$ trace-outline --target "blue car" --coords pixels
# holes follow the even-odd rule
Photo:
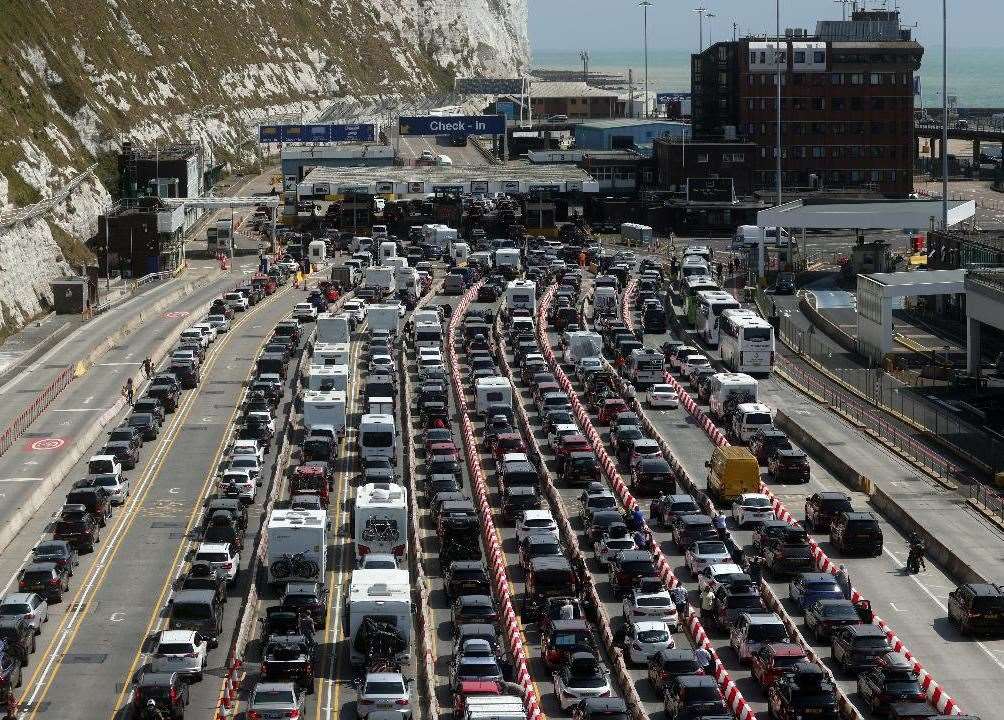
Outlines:
[[[844,599],[844,594],[833,575],[826,573],[803,573],[789,582],[789,597],[798,607],[802,613],[817,601],[825,599]]]

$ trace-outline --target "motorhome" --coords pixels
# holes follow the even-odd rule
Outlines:
[[[325,312],[319,314],[316,321],[316,342],[329,343],[350,343],[350,331],[349,318],[347,314],[334,314]]]
[[[497,376],[478,379],[475,386],[476,402],[476,412],[482,415],[492,406],[504,405],[511,408],[513,400],[513,386],[508,378]]]
[[[439,322],[417,322],[414,326],[414,345],[416,349],[424,347],[435,348],[441,348],[443,340],[443,332],[442,327]]]
[[[344,626],[349,636],[350,662],[355,667],[366,665],[368,643],[359,635],[366,632],[368,626],[367,617],[381,624],[381,630],[390,630],[399,635],[405,650],[398,655],[397,661],[406,666],[410,659],[412,644],[413,610],[411,599],[411,581],[407,570],[372,569],[355,569],[351,576]]]
[[[408,522],[407,518],[408,508],[405,488],[396,483],[369,483],[357,488],[353,514],[353,534],[355,546],[355,556],[357,561],[371,553],[390,554],[406,559],[407,555]]]
[[[506,306],[509,311],[519,308],[528,310],[532,313],[536,313],[536,286],[535,282],[527,280],[513,280],[508,283],[506,290]]]
[[[565,333],[564,340],[564,361],[575,366],[585,357],[603,358],[603,345],[602,336],[596,332],[586,331],[575,331]]]
[[[367,306],[367,325],[371,331],[378,330],[385,330],[389,331],[392,337],[398,337],[400,333],[400,309],[398,304],[372,304]]]
[[[629,376],[636,389],[643,389],[655,384],[664,382],[664,371],[665,358],[663,352],[650,348],[643,348],[632,350],[630,357]]]
[[[773,226],[769,227],[764,227],[749,225],[739,225],[733,237],[733,248],[742,248],[760,244],[761,240],[765,239],[767,245],[773,245],[778,244],[778,232],[779,228]],[[780,228],[780,235],[782,243],[790,239],[790,235],[784,228]]]
[[[327,247],[324,241],[320,240],[312,240],[308,246],[308,257],[310,262],[314,265],[319,265],[326,262],[327,254],[326,256]]]
[[[724,372],[713,375],[709,382],[710,391],[709,396],[710,414],[716,419],[726,419],[738,403],[749,402],[756,402],[758,397],[758,381],[749,375],[741,373]]]
[[[384,266],[375,266],[365,268],[364,273],[364,287],[376,289],[382,294],[391,293],[396,286],[395,271],[394,267]]]
[[[627,246],[646,246],[652,243],[653,235],[653,229],[649,226],[633,223],[623,223],[621,226],[621,236]]]
[[[379,246],[379,264],[384,265],[386,260],[397,256],[397,246],[395,242],[391,241],[382,241]]]
[[[310,581],[323,582],[327,564],[328,532],[327,518],[325,510],[302,510],[274,509],[270,514],[267,525],[267,551],[268,579],[270,583],[278,584],[297,581]]]
[[[594,314],[612,311],[616,311],[618,304],[618,294],[617,289],[609,286],[598,286],[594,288],[593,301]]]
[[[363,461],[380,458],[389,458],[392,462],[396,461],[398,440],[394,416],[387,414],[365,414],[361,417],[358,432],[358,443],[360,456]]]
[[[323,425],[334,426],[340,438],[344,437],[346,430],[346,390],[311,390],[304,390],[303,399],[303,427],[308,430],[314,426]]]
[[[303,379],[303,385],[306,390],[327,391],[335,390],[342,391],[348,391],[348,383],[349,369],[347,365],[317,365],[311,364],[306,367]]]
[[[311,359],[312,364],[329,365],[350,365],[351,345],[348,343],[338,343],[316,342],[314,346],[313,353]]]
[[[408,292],[413,293],[416,297],[422,294],[419,288],[419,274],[417,269],[408,267],[396,269],[396,283],[398,292]]]
[[[493,256],[495,269],[508,279],[514,279],[519,276],[521,267],[520,254],[519,250],[511,248],[502,248],[495,251]]]

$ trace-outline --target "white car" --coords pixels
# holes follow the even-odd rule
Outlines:
[[[151,657],[152,671],[158,673],[178,673],[197,681],[202,679],[202,675],[207,663],[208,642],[200,633],[189,630],[166,630],[161,632],[160,637]]]
[[[216,329],[217,334],[222,334],[228,332],[230,329],[230,323],[225,315],[214,314],[207,317],[207,323]]]
[[[669,625],[661,621],[641,621],[633,623],[628,623],[625,627],[625,649],[628,663],[640,664],[647,663],[650,658],[661,650],[675,649],[675,645]]]
[[[412,707],[410,699],[410,690],[407,682],[401,673],[382,673],[368,673],[360,687],[359,693],[356,703],[356,712],[358,717],[367,717],[371,712],[378,713],[392,712],[399,713],[402,718],[410,718],[412,714]]]
[[[239,552],[232,552],[229,543],[201,543],[192,562],[203,562],[208,564],[227,578],[228,582],[232,583],[236,577],[239,571],[240,556]]]
[[[741,613],[735,622],[730,633],[730,644],[738,657],[740,662],[745,664],[751,662],[753,654],[765,645],[772,643],[790,643],[791,639],[782,620],[776,614],[757,614]]]
[[[230,458],[224,471],[242,470],[247,472],[250,478],[257,483],[261,475],[261,465],[255,456],[248,455],[237,455]]]
[[[234,292],[225,294],[223,298],[227,305],[236,311],[244,311],[248,309],[249,305],[247,298],[241,293]]]
[[[553,674],[554,690],[562,710],[567,710],[577,704],[581,699],[597,697],[610,697],[614,694],[610,685],[607,669],[590,653],[573,653],[571,659],[559,670]]]
[[[263,447],[257,440],[251,439],[236,439],[231,447],[230,454],[232,456],[246,455],[256,457],[260,465],[264,461],[265,451]],[[252,415],[263,415],[271,419],[267,413],[252,413]]]
[[[109,493],[111,502],[116,505],[123,505],[130,494],[130,483],[129,479],[121,475],[116,475],[108,474],[95,476],[91,481],[92,486],[102,487]]]
[[[679,629],[679,616],[676,605],[668,591],[663,590],[658,592],[629,592],[622,601],[622,612],[625,622],[629,624],[643,620],[660,621],[665,623],[675,631]]]
[[[365,304],[357,300],[351,300],[344,303],[342,307],[342,311],[353,317],[356,323],[360,323],[365,320],[366,312]]]
[[[698,541],[687,548],[685,555],[685,564],[696,578],[704,568],[713,564],[722,564],[732,562],[732,558],[723,542],[716,540]]]
[[[40,594],[29,592],[25,593],[12,593],[5,596],[0,603],[0,617],[9,616],[19,616],[29,621],[34,628],[36,636],[41,633],[41,625],[49,620],[48,603]]]
[[[680,373],[689,378],[693,370],[703,367],[711,367],[709,359],[705,356],[701,354],[687,354],[684,358],[681,364]]]
[[[584,357],[579,360],[575,370],[577,376],[581,382],[590,374],[599,371],[603,369],[603,363],[601,359],[597,357]]]
[[[737,526],[742,528],[751,523],[756,523],[774,519],[774,513],[769,499],[766,495],[758,493],[743,493],[735,501],[732,508],[732,516]]]
[[[238,468],[225,470],[219,478],[218,482],[222,493],[227,494],[228,489],[231,493],[236,493],[238,499],[248,504],[253,503],[255,498],[257,485],[256,479],[252,477],[249,469],[239,469]]]
[[[294,306],[292,313],[293,318],[301,322],[311,322],[316,320],[318,315],[317,308],[312,304],[308,302],[298,303]]]
[[[178,361],[183,363],[192,362],[197,369],[201,364],[198,356],[194,351],[188,350],[176,350],[171,353],[170,358],[171,362]]]
[[[550,511],[529,509],[525,511],[522,518],[516,523],[516,533],[517,545],[530,535],[541,535],[550,534],[559,539],[557,525]]]
[[[612,538],[606,534],[594,543],[594,552],[597,563],[602,569],[607,569],[611,560],[615,558],[621,551],[637,549],[633,539],[630,535],[618,538]]]
[[[395,570],[399,568],[397,557],[391,554],[375,553],[370,553],[362,557],[359,566],[360,569],[384,569]]]
[[[647,392],[647,399],[649,406],[653,408],[660,407],[677,408],[679,405],[679,398],[677,393],[670,384],[655,384],[650,387]]]
[[[122,465],[114,455],[94,455],[89,458],[88,463],[88,479],[93,479],[101,475],[121,475],[122,471]]]
[[[552,452],[556,449],[560,438],[570,435],[580,434],[581,431],[577,424],[559,424],[553,426],[552,430],[547,433],[547,443]]]
[[[197,329],[207,338],[209,343],[212,344],[217,339],[218,331],[213,325],[207,322],[201,322],[203,323],[198,323],[192,326],[192,329]]]
[[[396,373],[396,366],[392,356],[381,354],[379,355],[374,355],[370,361],[368,370],[370,374],[381,373],[379,372],[390,373]]]
[[[303,718],[304,696],[292,682],[257,682],[252,691],[248,705],[247,718]]]
[[[713,564],[706,567],[699,573],[698,578],[699,590],[703,593],[705,589],[709,588],[714,592],[723,584],[729,584],[740,575],[747,577],[744,571],[739,565],[729,562],[730,563]]]

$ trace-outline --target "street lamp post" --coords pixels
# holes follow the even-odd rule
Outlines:
[[[782,201],[782,132],[781,109],[781,85],[782,79],[781,64],[783,60],[786,64],[786,47],[782,52],[781,47],[780,24],[780,0],[775,0],[776,12],[776,41],[775,54],[776,76],[776,151],[777,155],[776,166],[776,180],[777,204],[780,205]]]
[[[649,87],[648,83],[649,79],[648,72],[648,44],[647,21],[647,13],[648,7],[654,4],[649,0],[642,0],[637,4],[643,8],[644,64],[644,91],[645,117],[649,118]]]
[[[713,39],[713,25],[711,21],[713,18],[717,17],[717,14],[711,12],[707,12],[704,17],[709,21],[708,39],[708,43],[709,47],[714,44]]]
[[[943,22],[942,54],[943,68],[943,77],[942,100],[943,106],[942,151],[942,216],[943,232],[947,234],[948,230],[948,126],[949,120],[947,86],[947,0],[942,0]]]
[[[702,5],[692,11],[699,15],[699,52],[703,52],[704,47],[703,28],[703,19],[708,10]]]

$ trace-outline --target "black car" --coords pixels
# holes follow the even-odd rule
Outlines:
[[[808,529],[820,531],[828,531],[832,519],[836,513],[845,511],[853,512],[851,499],[847,494],[837,491],[825,491],[816,493],[805,499],[804,512],[804,526]]]
[[[177,377],[182,388],[193,389],[197,387],[201,380],[199,368],[192,361],[182,361],[174,360],[169,367],[170,372]]]
[[[877,520],[871,512],[860,512],[840,511],[833,516],[830,525],[830,541],[842,553],[858,552],[871,555],[876,557],[882,554],[883,544],[883,533]]]
[[[835,720],[839,719],[835,687],[820,668],[811,662],[803,661],[794,666],[791,673],[782,674],[768,690],[768,711],[771,717],[777,720],[798,720],[809,717],[822,720]]]
[[[484,564],[480,561],[456,561],[449,566],[444,574],[443,587],[444,593],[448,599],[470,594],[481,595],[487,595],[491,593],[491,581]]]
[[[792,448],[788,449],[773,448],[767,460],[768,478],[772,481],[780,483],[799,483],[804,484],[810,482],[811,468],[806,453],[800,449]]]
[[[774,578],[794,575],[805,572],[812,572],[815,568],[815,563],[813,559],[805,530],[789,526],[783,531],[779,532],[768,540],[763,547],[764,569]]]
[[[572,707],[572,720],[629,720],[630,716],[624,701],[619,698],[610,698],[591,697],[582,699]]]
[[[502,515],[513,522],[519,521],[526,510],[541,508],[540,496],[534,487],[518,486],[508,487],[502,497]]]
[[[227,601],[227,593],[228,581],[227,577],[207,563],[197,562],[192,564],[188,571],[175,582],[175,590],[210,590],[214,592],[218,601],[222,604]]]
[[[675,494],[677,489],[675,474],[670,464],[665,459],[657,458],[640,459],[632,468],[631,475],[631,489],[635,492],[663,491],[668,494]]]
[[[961,633],[966,635],[978,633],[997,635],[1004,629],[1004,590],[1001,586],[985,583],[965,583],[948,595],[948,618],[959,627]]]
[[[37,563],[51,562],[66,568],[69,576],[73,576],[73,567],[79,564],[78,552],[70,543],[64,540],[46,540],[41,542],[32,549],[32,562]]]
[[[918,675],[914,670],[912,664],[898,652],[887,652],[880,656],[873,667],[860,672],[857,678],[858,693],[875,714],[887,711],[892,704],[903,702],[922,702],[927,698],[919,683]]]
[[[180,399],[181,386],[176,376],[172,373],[164,373],[156,375],[152,378],[146,392],[147,396],[159,400],[167,413],[171,413],[176,412]]]
[[[591,452],[571,452],[563,464],[559,479],[566,486],[584,486],[600,479],[600,468],[596,456]]]
[[[317,629],[324,630],[326,622],[326,610],[328,591],[323,584],[316,582],[288,582],[280,602],[281,607],[298,612],[305,608],[311,616]]]
[[[136,399],[133,406],[133,413],[148,413],[154,416],[161,425],[164,422],[166,415],[163,403],[161,403],[159,399],[149,396]]]
[[[665,684],[663,692],[663,703],[667,715],[675,720],[695,720],[717,716],[729,716],[722,694],[714,677],[703,675],[684,675],[672,678]]]
[[[109,441],[130,442],[137,450],[143,446],[144,440],[141,432],[138,428],[128,424],[124,424],[115,428],[108,433]]]
[[[587,530],[587,535],[593,544],[605,535],[609,527],[615,523],[623,523],[624,519],[623,515],[619,511],[613,510],[608,510],[594,512]]]
[[[848,600],[834,599],[820,599],[808,606],[804,613],[805,625],[810,634],[817,640],[829,638],[835,629],[843,626],[860,624],[864,621],[859,615],[857,608]]]
[[[25,566],[19,574],[18,581],[19,592],[34,592],[46,598],[50,604],[62,601],[62,594],[69,591],[69,569],[54,562],[34,563]]]
[[[651,553],[645,550],[623,550],[609,562],[609,580],[615,595],[619,597],[625,592],[633,588],[635,581],[639,578],[656,574],[654,559]]]
[[[736,583],[729,585],[721,585],[715,591],[711,612],[708,619],[713,621],[722,627],[730,628],[741,614],[769,614],[762,598],[753,586]]]
[[[34,625],[26,618],[16,615],[0,615],[0,643],[6,644],[6,650],[20,660],[23,664],[27,664],[29,655],[36,651],[36,633]]]
[[[767,519],[757,526],[753,530],[751,543],[754,551],[762,557],[766,551],[765,548],[773,539],[778,537],[785,533],[790,526],[787,522],[779,519]]]
[[[647,666],[647,675],[649,682],[657,693],[661,693],[667,682],[678,676],[697,674],[699,670],[703,670],[696,659],[694,651],[690,649],[682,649],[674,648],[661,650],[654,654],[649,660]]]
[[[136,412],[135,409],[128,419],[129,425],[135,428],[141,433],[144,440],[154,440],[159,434],[161,422],[156,415],[150,413]]]
[[[180,673],[158,673],[148,672],[142,674],[135,685],[133,695],[133,710],[136,717],[143,717],[145,707],[149,700],[154,700],[160,709],[166,712],[167,716],[171,720],[184,720],[184,708],[190,702],[189,685]]]
[[[79,552],[91,552],[99,541],[99,525],[84,506],[64,506],[60,516],[56,521],[52,529],[53,539],[61,541],[65,541]]]
[[[108,441],[98,454],[105,455],[112,455],[119,461],[124,469],[130,469],[135,468],[139,461],[139,449],[130,441]]]
[[[833,632],[831,638],[831,653],[834,663],[846,673],[851,674],[871,668],[879,658],[891,649],[884,630],[877,625],[869,624],[844,626]]]

